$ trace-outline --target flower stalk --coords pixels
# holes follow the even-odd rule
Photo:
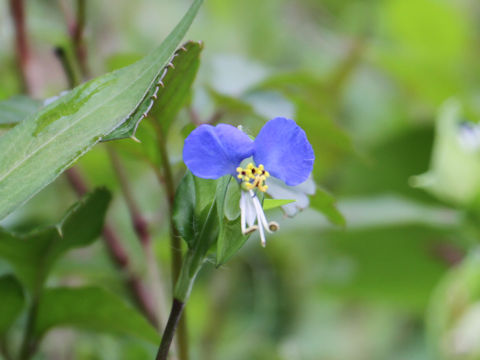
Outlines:
[[[175,286],[173,301],[171,310],[167,324],[165,328],[156,358],[156,360],[166,360],[172,343],[175,332],[182,318],[183,311],[190,294],[197,275],[201,268],[206,258],[201,254],[201,252],[190,249],[184,257],[181,270]]]
[[[170,228],[170,242],[172,263],[171,267],[172,279],[172,285],[174,289],[181,272],[182,266],[181,239],[173,220],[173,211],[175,196],[175,185],[168,152],[166,145],[166,138],[163,130],[158,122],[154,120],[152,123],[156,131],[158,148],[162,163],[164,186],[168,201],[169,220]],[[189,360],[187,325],[185,317],[180,318],[175,325],[174,332],[178,324],[177,340],[178,356],[180,360]]]

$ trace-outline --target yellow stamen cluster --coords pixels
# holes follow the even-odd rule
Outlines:
[[[263,165],[259,165],[258,167],[254,167],[253,163],[249,163],[245,168],[239,167],[236,170],[238,174],[237,178],[241,180],[243,185],[247,190],[251,190],[255,188],[263,192],[267,191],[268,187],[265,183],[266,179],[271,175],[265,170]]]

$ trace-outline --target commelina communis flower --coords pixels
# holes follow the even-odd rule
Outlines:
[[[308,205],[308,197],[304,194],[312,194],[316,188],[310,176],[312,171],[315,157],[312,147],[304,131],[292,120],[278,117],[267,122],[260,131],[254,141],[240,129],[228,124],[221,124],[214,126],[205,124],[198,127],[186,138],[183,150],[183,160],[190,171],[197,177],[208,179],[217,179],[226,175],[230,175],[236,178],[242,190],[240,199],[241,229],[245,235],[258,230],[261,238],[262,246],[266,245],[265,232],[272,232],[278,230],[279,226],[275,221],[268,222],[258,196],[259,192],[268,194],[273,198],[290,198],[295,197],[299,203],[297,207],[302,208]],[[284,207],[288,215],[293,215],[296,211],[295,205],[290,204]]]

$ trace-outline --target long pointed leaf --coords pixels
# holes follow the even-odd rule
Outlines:
[[[150,91],[154,88],[165,66],[191,24],[203,0],[195,0],[181,21],[158,48],[137,63],[90,81],[78,87],[19,124],[0,138],[0,219],[4,217],[25,202],[54,179],[99,141],[127,121],[145,101]]]

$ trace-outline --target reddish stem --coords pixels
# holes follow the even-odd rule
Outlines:
[[[24,4],[24,0],[10,0],[10,9],[14,24],[15,30],[15,40],[17,63],[18,61],[24,93],[32,94],[33,90],[32,79],[29,74],[29,70],[31,59],[31,55],[27,38],[26,27]]]
[[[154,301],[151,295],[139,277],[130,270],[130,262],[128,254],[120,240],[112,225],[106,222],[104,226],[102,234],[111,258],[117,266],[127,274],[127,282],[133,296],[138,306],[149,320],[155,327],[159,327]],[[65,172],[68,180],[79,197],[85,195],[88,190],[86,183],[79,171],[75,168],[71,168]]]

